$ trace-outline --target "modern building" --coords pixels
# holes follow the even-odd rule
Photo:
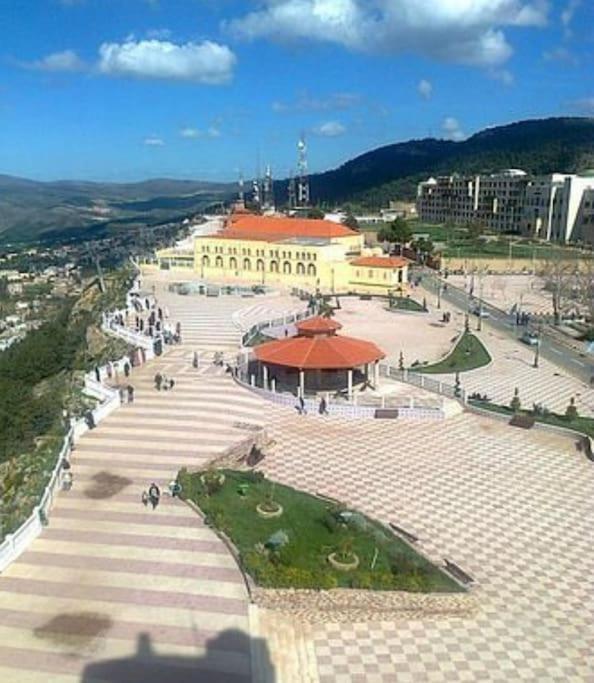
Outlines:
[[[554,173],[549,175],[532,177],[520,170],[512,169],[497,174],[469,176],[452,175],[433,178],[419,184],[417,195],[417,210],[421,220],[430,223],[451,223],[462,225],[476,223],[485,228],[497,232],[520,233],[527,236],[558,242],[579,241],[594,244],[594,225],[592,196],[594,192],[594,172],[579,175]]]
[[[594,211],[592,200],[594,193],[594,173],[585,175],[558,174],[536,177],[531,180],[526,192],[521,230],[524,235],[548,240],[564,242],[571,241],[582,241],[592,243],[594,239],[594,223],[592,218]]]
[[[240,208],[229,216],[223,228],[213,234],[195,236],[189,243],[157,252],[156,259],[159,268],[194,273],[204,282],[221,283],[236,282],[301,288],[311,291],[319,290],[324,293],[355,292],[386,294],[391,291],[405,290],[408,280],[408,260],[385,256],[379,248],[364,248],[364,235],[343,225],[323,220],[253,215]]]
[[[432,178],[419,184],[417,195],[417,211],[420,220],[429,223],[443,223],[450,222],[460,225],[476,223],[488,229],[499,232],[513,232],[518,230],[523,211],[523,201],[529,178],[525,172],[515,169],[509,169],[496,174],[465,176],[455,175]]]

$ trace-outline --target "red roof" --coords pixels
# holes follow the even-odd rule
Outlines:
[[[299,334],[306,336],[325,334],[333,334],[338,330],[342,328],[342,325],[338,322],[328,318],[320,316],[317,316],[297,323],[296,326]]]
[[[234,237],[239,238],[250,235],[267,240],[273,239],[275,241],[292,237],[319,238],[331,238],[353,236],[358,233],[343,225],[325,220],[264,216],[249,214],[233,214],[229,220],[228,226],[222,233],[222,237],[227,232],[232,232]]]
[[[333,336],[301,336],[264,343],[254,348],[255,357],[263,363],[306,370],[341,370],[355,368],[384,358],[385,354],[374,344],[370,342],[348,337],[332,335]]]
[[[377,256],[370,256],[368,257],[360,257],[350,262],[350,265],[357,266],[375,268],[402,268],[408,264],[408,259],[401,257]]]

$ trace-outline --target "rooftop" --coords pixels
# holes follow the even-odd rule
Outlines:
[[[401,268],[408,264],[408,259],[401,257],[379,256],[371,256],[367,257],[360,257],[350,262],[350,265],[373,268],[388,268],[392,269]]]

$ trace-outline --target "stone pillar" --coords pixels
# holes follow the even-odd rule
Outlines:
[[[271,389],[274,394],[276,391],[276,380],[274,377],[271,381]]]
[[[375,361],[374,366],[374,384],[376,388],[376,390],[379,385],[379,381],[380,377],[379,370],[379,361]]]
[[[348,396],[349,400],[352,400],[353,394],[353,371],[354,370],[350,369],[347,372],[347,376]]]
[[[263,388],[268,391],[268,370],[267,366],[263,364],[262,366],[263,372]]]
[[[299,389],[300,395],[303,399],[305,396],[305,375],[304,370],[300,369],[299,374]]]

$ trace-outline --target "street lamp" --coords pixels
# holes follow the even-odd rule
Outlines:
[[[441,282],[438,282],[437,291],[437,308],[441,310],[441,297],[442,287]]]
[[[533,365],[534,368],[539,368],[540,346],[541,341],[538,337],[535,347],[535,353]]]

